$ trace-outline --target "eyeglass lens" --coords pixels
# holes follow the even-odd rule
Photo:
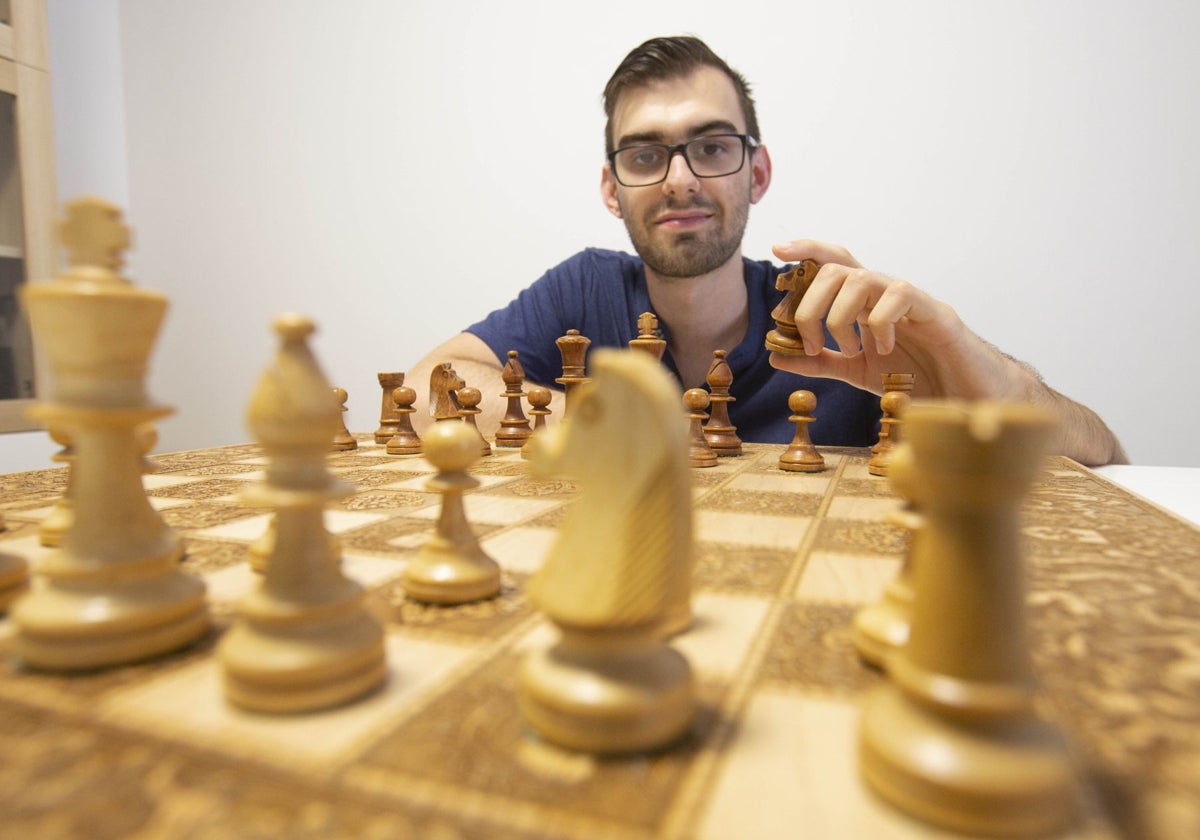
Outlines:
[[[744,141],[742,135],[713,135],[696,138],[680,147],[672,147],[661,144],[638,145],[619,150],[615,155],[615,163],[620,181],[628,187],[655,183],[665,179],[674,149],[681,149],[687,163],[696,177],[719,177],[737,172],[742,166],[744,155]]]

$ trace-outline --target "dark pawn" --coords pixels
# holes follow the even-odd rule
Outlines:
[[[386,453],[395,455],[418,454],[424,450],[421,440],[413,428],[411,422],[411,416],[416,410],[413,406],[416,400],[416,392],[412,387],[403,386],[393,389],[392,397],[395,407],[397,429],[392,438],[387,441]]]
[[[704,389],[694,388],[686,391],[683,396],[683,403],[688,412],[687,416],[690,422],[689,431],[689,464],[693,467],[712,467],[717,465],[718,457],[707,443],[701,424],[707,417],[705,410],[710,405],[710,396]]]
[[[474,428],[479,435],[481,443],[481,455],[488,456],[494,454],[491,445],[478,428],[476,418],[483,411],[477,407],[483,397],[479,389],[471,387],[464,387],[456,391],[460,404],[459,413],[465,423]]]
[[[788,404],[792,414],[789,419],[796,426],[793,440],[779,459],[778,466],[781,470],[800,472],[819,472],[825,470],[825,461],[811,441],[808,426],[815,419],[813,415],[817,402],[815,395],[808,390],[796,390],[789,395]]]
[[[340,426],[333,437],[331,447],[335,451],[342,451],[357,450],[358,442],[348,430],[345,421],[346,404],[348,397],[346,390],[336,386],[332,391],[340,409]]]

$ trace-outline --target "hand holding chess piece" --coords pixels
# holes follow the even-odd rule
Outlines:
[[[460,604],[492,597],[499,593],[501,582],[499,566],[480,546],[465,516],[463,493],[480,485],[478,481],[467,473],[467,469],[481,457],[478,432],[466,424],[445,422],[436,424],[425,433],[426,458],[438,471],[426,486],[441,495],[442,504],[435,532],[405,569],[403,583],[406,593],[415,600],[445,604]]]
[[[324,526],[324,507],[329,501],[353,494],[353,486],[329,474],[324,457],[338,420],[338,405],[306,341],[315,328],[310,319],[290,314],[277,317],[274,326],[281,342],[272,364],[264,371],[248,408],[248,422],[267,457],[266,481],[243,492],[248,504],[275,508],[274,538],[261,582],[239,605],[238,618],[217,647],[227,699],[237,706],[260,712],[294,713],[335,706],[364,695],[383,683],[387,673],[381,624],[365,609],[363,588],[342,574],[335,541]]]
[[[1055,423],[1048,413],[1026,404],[946,402],[912,406],[908,414],[905,443],[893,451],[891,470],[899,489],[922,515],[923,524],[911,547],[914,597],[908,641],[886,661],[890,682],[878,688],[864,705],[860,733],[861,770],[870,787],[901,809],[953,831],[1000,836],[1039,836],[1059,830],[1070,820],[1076,801],[1068,752],[1056,728],[1039,718],[1035,709],[1036,686],[1028,649],[1019,520],[1021,499],[1040,468]]]
[[[141,426],[169,414],[171,409],[152,403],[145,392],[146,367],[168,303],[164,295],[135,287],[119,273],[129,233],[116,208],[95,198],[70,202],[61,234],[70,256],[70,268],[56,280],[24,286],[22,290],[34,335],[50,362],[53,387],[47,401],[35,406],[34,415],[67,435],[74,444],[74,517],[58,551],[48,556],[39,569],[43,583],[13,604],[14,647],[19,657],[34,667],[69,670],[90,669],[147,659],[191,644],[207,632],[209,625],[202,581],[179,570],[182,542],[149,503],[142,483],[145,441],[138,436]]]
[[[524,717],[544,738],[567,748],[599,753],[620,753],[656,749],[685,735],[695,710],[695,689],[689,662],[664,641],[664,634],[688,619],[693,556],[690,477],[677,388],[666,372],[645,354],[600,349],[594,356],[594,383],[578,392],[578,414],[570,421],[545,430],[534,439],[534,472],[567,475],[581,487],[547,560],[528,585],[529,598],[559,628],[560,638],[551,649],[531,652],[523,662],[519,674],[518,703]]]

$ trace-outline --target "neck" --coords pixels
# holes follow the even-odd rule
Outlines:
[[[655,312],[666,326],[669,350],[686,388],[702,387],[715,349],[731,350],[744,338],[749,319],[748,306],[742,259],[740,251],[716,269],[704,275],[683,278],[662,276],[645,266],[649,296]]]

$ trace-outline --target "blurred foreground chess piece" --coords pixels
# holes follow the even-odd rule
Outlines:
[[[708,444],[705,438],[702,426],[703,421],[707,419],[706,410],[710,403],[710,396],[703,388],[692,388],[683,393],[683,402],[689,422],[689,466],[699,468],[715,467],[718,462],[718,457]]]
[[[688,622],[693,556],[691,486],[684,427],[679,421],[679,391],[665,369],[643,354],[606,349],[594,353],[592,386],[578,390],[577,416],[537,435],[532,462],[536,475],[564,475],[577,483],[581,492],[571,506],[545,563],[528,584],[528,597],[558,628],[561,636],[551,648],[529,653],[518,675],[518,703],[525,720],[545,738],[563,747],[598,753],[622,753],[655,749],[680,739],[687,731],[695,713],[695,688],[689,661],[665,642],[664,633]]]
[[[483,551],[466,518],[463,497],[464,492],[479,486],[480,482],[467,473],[467,468],[480,459],[478,431],[463,423],[437,423],[425,433],[425,457],[439,472],[425,484],[428,489],[440,494],[442,503],[435,531],[405,568],[403,583],[406,593],[415,600],[444,604],[461,604],[492,597],[499,593],[501,583],[500,566]]]
[[[573,395],[579,387],[589,381],[585,373],[585,362],[587,350],[591,342],[589,338],[582,336],[578,329],[570,329],[556,341],[562,360],[562,376],[554,380],[564,388],[564,405],[562,416],[564,420],[569,419],[572,413]]]
[[[28,584],[29,575],[27,562],[20,556],[6,553],[0,550],[0,614],[5,612],[14,599],[25,592]],[[0,510],[0,531],[6,530],[6,525],[3,513]]]
[[[130,236],[117,208],[96,198],[69,202],[61,234],[69,255],[69,270],[52,281],[29,284],[21,289],[35,339],[50,363],[52,388],[31,413],[50,428],[61,429],[74,444],[74,516],[58,550],[46,556],[39,568],[40,584],[12,605],[13,649],[30,666],[50,669],[81,670],[133,662],[175,650],[198,640],[209,629],[204,583],[178,569],[183,550],[180,539],[151,506],[143,488],[145,440],[138,435],[141,426],[171,413],[169,408],[150,402],[145,389],[146,368],[168,304],[164,295],[135,287],[118,273]]]
[[[346,404],[348,397],[346,390],[336,386],[332,390],[339,409],[339,424],[331,443],[332,451],[349,451],[358,449],[358,442],[348,429],[345,422]]]
[[[521,449],[522,458],[527,459],[531,457],[534,437],[546,426],[546,419],[551,413],[550,405],[552,398],[550,390],[541,386],[534,386],[529,389],[528,398],[530,405],[530,414],[534,416],[533,432]]]
[[[808,426],[815,419],[813,415],[817,404],[816,396],[810,391],[798,390],[789,394],[788,405],[793,414],[788,418],[795,426],[794,436],[789,446],[781,455],[778,461],[778,467],[782,470],[794,472],[822,472],[825,468],[825,461],[811,441]]]
[[[810,286],[820,267],[814,260],[804,260],[789,270],[778,275],[776,279],[776,289],[786,293],[771,313],[776,327],[767,333],[764,344],[767,349],[781,354],[794,356],[805,354],[803,343],[795,324],[795,312],[803,296]]]
[[[73,463],[75,459],[74,450],[69,437],[62,428],[50,427],[46,430],[52,440],[62,448],[50,457],[53,462],[66,465],[66,484],[63,492],[56,501],[50,513],[39,525],[38,533],[40,545],[50,547],[58,547],[74,519],[74,505],[75,487]]]
[[[482,411],[478,406],[482,398],[481,390],[471,387],[458,388],[457,394],[460,404],[459,412],[465,424],[474,429],[479,438],[482,456],[491,456],[493,452],[491,445],[478,428],[476,418]]]
[[[886,585],[882,597],[876,602],[861,609],[855,614],[852,641],[863,660],[886,671],[888,659],[908,641],[914,595],[913,584],[913,556],[920,551],[915,547],[923,521],[910,504],[904,508],[892,511],[888,516],[888,522],[909,530],[909,546],[900,573]],[[910,496],[911,491],[904,489],[904,482],[913,480],[910,472],[890,476],[893,485],[901,495]]]
[[[868,471],[871,475],[884,476],[889,475],[889,464],[895,447],[900,443],[902,426],[905,414],[911,402],[909,395],[904,391],[894,390],[885,392],[880,401],[882,411],[880,436],[868,463]]]
[[[913,547],[914,599],[909,639],[886,663],[890,679],[866,700],[861,720],[860,759],[864,779],[881,796],[912,815],[953,831],[1000,836],[1040,836],[1060,829],[1070,821],[1077,802],[1068,753],[1057,729],[1039,718],[1035,710],[1037,689],[1028,649],[1024,579],[1019,530],[1020,503],[1041,466],[1055,425],[1051,415],[1024,404],[915,404],[908,413],[905,443],[894,451],[890,468],[899,488],[925,519]]]
[[[714,357],[706,377],[706,381],[709,387],[711,408],[709,418],[703,428],[706,441],[711,449],[720,457],[742,455],[742,443],[729,416],[728,403],[737,399],[730,395],[730,388],[733,381],[732,371],[726,359],[727,353],[724,349],[714,350]]]
[[[396,413],[396,408],[393,396],[395,389],[404,385],[405,377],[405,372],[379,372],[377,376],[382,392],[380,419],[380,425],[374,434],[376,444],[385,444],[395,435],[399,418]]]
[[[643,312],[637,320],[638,336],[628,342],[630,348],[636,350],[647,353],[656,361],[661,361],[667,342],[660,334],[657,317],[652,312]]]
[[[511,349],[507,355],[507,361],[502,371],[502,378],[505,384],[505,391],[501,396],[506,399],[506,412],[494,437],[496,445],[500,447],[521,447],[529,439],[531,432],[529,420],[524,414],[521,402],[526,395],[523,389],[525,375],[523,367],[519,361],[519,352]]]
[[[416,390],[407,386],[402,386],[392,390],[392,398],[397,419],[393,436],[386,441],[386,453],[392,455],[420,454],[423,450],[422,442],[412,425],[411,417],[417,410],[413,407],[417,398]]]
[[[334,541],[323,524],[326,503],[352,495],[354,486],[329,474],[324,456],[338,421],[338,406],[306,340],[315,328],[310,319],[287,313],[273,322],[281,343],[272,363],[264,370],[248,408],[247,422],[267,456],[266,481],[242,491],[246,503],[275,509],[274,541],[262,580],[238,605],[238,618],[217,647],[226,696],[234,705],[255,711],[287,713],[308,711],[346,703],[378,687],[387,678],[382,626],[365,608],[363,587],[343,575]]]

